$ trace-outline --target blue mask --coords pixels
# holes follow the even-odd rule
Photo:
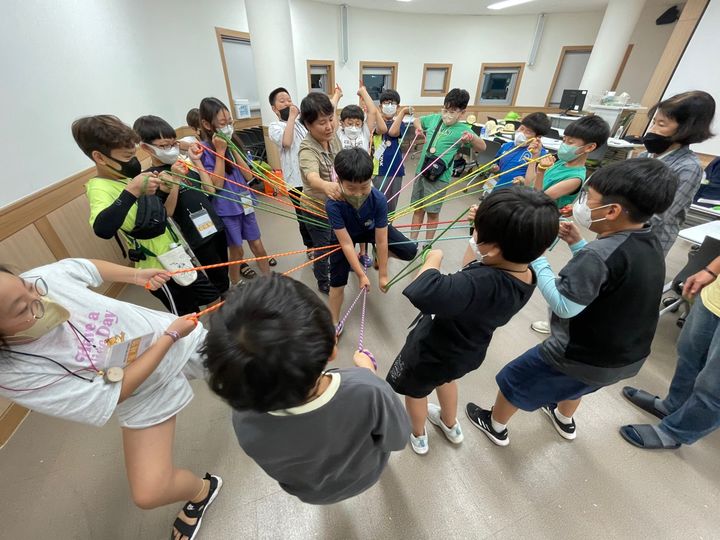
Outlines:
[[[560,160],[567,162],[571,161],[579,157],[578,152],[581,148],[576,146],[562,143],[557,151],[557,155]]]

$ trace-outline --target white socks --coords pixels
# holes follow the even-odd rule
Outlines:
[[[564,424],[568,425],[572,424],[573,420],[572,417],[567,417],[560,413],[558,409],[556,408],[555,407],[554,414],[558,421]]]
[[[492,427],[495,432],[499,433],[503,432],[506,428],[506,424],[502,424],[498,422],[491,416],[491,421]]]

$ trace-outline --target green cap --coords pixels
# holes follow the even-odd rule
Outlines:
[[[519,114],[513,111],[509,111],[504,118],[505,121],[519,121],[521,118]]]

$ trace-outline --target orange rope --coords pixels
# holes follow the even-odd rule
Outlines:
[[[285,276],[290,273],[312,264],[316,261],[329,256],[342,248],[339,246],[312,260],[308,261],[281,274]],[[187,316],[188,318],[197,322],[200,317],[217,310],[226,302],[222,301],[195,314]],[[326,249],[334,246],[325,246],[320,248],[312,248],[315,249]],[[258,260],[256,259],[246,259],[249,260]]]
[[[194,267],[165,272],[169,276],[195,271],[211,269],[240,264],[273,258],[305,253],[334,247],[338,246],[338,244],[328,246],[311,248],[303,250],[297,250],[276,254],[244,259],[209,265]],[[151,288],[150,281],[149,280],[145,285],[146,290]]]

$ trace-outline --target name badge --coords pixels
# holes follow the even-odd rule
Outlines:
[[[134,338],[128,338],[123,334],[107,340],[108,346],[103,364],[106,372],[113,368],[117,368],[124,369],[131,364],[151,346],[155,334],[150,333]]]
[[[204,208],[196,212],[189,212],[190,217],[199,234],[202,238],[206,238],[216,233],[217,229],[206,209]]]
[[[254,213],[254,203],[251,197],[244,195],[240,196],[241,203],[243,207],[244,213],[245,215],[249,215]]]

